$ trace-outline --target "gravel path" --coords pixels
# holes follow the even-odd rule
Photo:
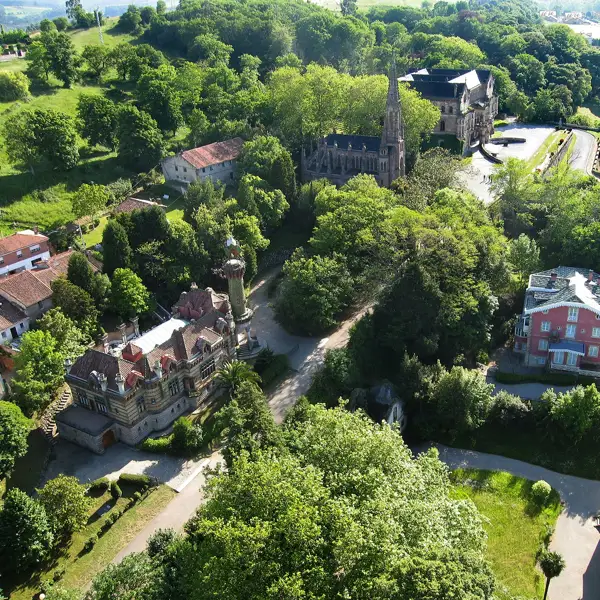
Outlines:
[[[600,534],[595,527],[594,517],[600,510],[600,482],[557,473],[529,463],[494,455],[436,445],[440,453],[440,458],[451,468],[468,467],[480,469],[506,471],[518,476],[533,480],[543,479],[558,491],[565,504],[565,509],[559,517],[550,549],[560,552],[566,559],[566,568],[559,578],[552,581],[549,592],[549,600],[598,600],[600,596]]]

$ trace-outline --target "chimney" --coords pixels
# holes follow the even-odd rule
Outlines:
[[[66,374],[69,374],[72,366],[72,362],[70,358],[66,358],[65,362],[64,360],[64,365]]]
[[[153,369],[159,380],[162,379],[163,371],[163,369],[159,360],[156,360]]]
[[[126,344],[127,342],[126,323],[123,323],[118,326],[121,336],[121,340],[123,344]]]
[[[197,290],[198,288],[198,287],[196,282],[192,282],[190,288],[192,290]]]
[[[588,281],[589,283],[593,282],[594,276],[594,271],[592,270],[590,270],[588,274]]]
[[[132,324],[134,329],[134,333],[135,337],[139,337],[140,335],[139,324],[139,320],[138,316],[135,316],[131,321]]]
[[[550,278],[551,276],[551,282],[553,282],[553,283],[557,281],[557,278],[558,276],[556,272],[552,272]]]
[[[103,373],[99,373],[97,377],[101,387],[102,392],[106,392],[107,388],[107,378],[105,374]]]
[[[37,234],[39,233],[39,229],[38,226],[35,226],[34,229],[34,233]]]
[[[102,336],[103,352],[108,355],[109,349],[108,334],[105,334]]]
[[[116,374],[115,381],[116,383],[118,388],[119,394],[123,395],[125,391],[125,380],[120,372]]]

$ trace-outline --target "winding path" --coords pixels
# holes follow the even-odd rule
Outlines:
[[[549,592],[549,600],[598,600],[600,596],[600,533],[595,527],[594,517],[600,510],[600,482],[557,473],[532,464],[491,454],[452,448],[436,444],[440,454],[440,459],[451,468],[468,467],[480,469],[506,471],[518,476],[533,480],[543,479],[558,491],[565,505],[563,513],[559,517],[550,548],[562,554],[566,561],[566,569],[558,578],[552,581]]]

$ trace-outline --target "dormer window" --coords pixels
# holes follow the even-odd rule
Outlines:
[[[17,250],[16,254],[17,258],[21,258],[23,254],[21,250]]]

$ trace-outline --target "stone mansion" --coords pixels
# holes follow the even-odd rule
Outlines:
[[[203,290],[193,285],[189,292],[183,292],[172,310],[172,318],[141,335],[134,320],[134,333],[129,340],[122,325],[122,339],[111,346],[106,339],[101,349],[90,349],[71,365],[67,364],[66,380],[71,389],[74,402],[56,416],[59,436],[102,454],[106,448],[117,440],[133,446],[153,432],[164,430],[179,416],[202,405],[216,390],[214,383],[214,372],[225,362],[235,357],[236,345],[235,326],[228,295],[215,292],[210,288]]]

